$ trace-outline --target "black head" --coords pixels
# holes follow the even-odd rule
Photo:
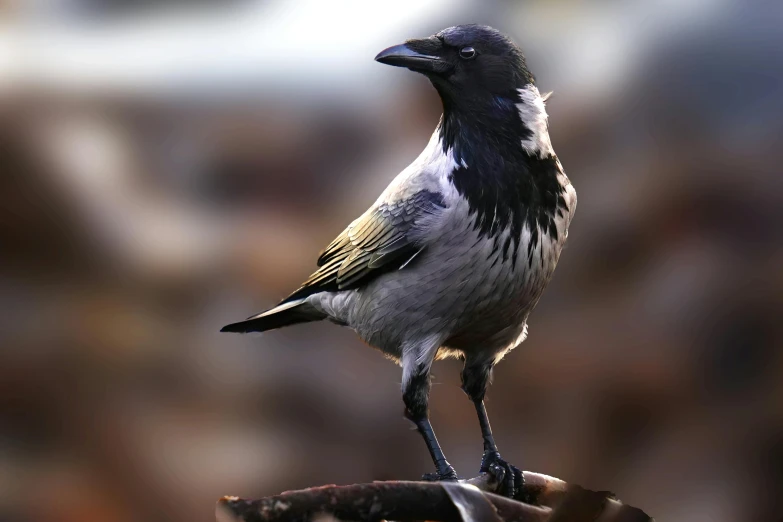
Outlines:
[[[375,60],[382,63],[402,67],[421,73],[429,78],[440,94],[445,105],[483,102],[491,103],[499,98],[510,100],[516,99],[518,89],[534,81],[528,70],[521,50],[506,36],[491,27],[472,24],[450,27],[428,38],[408,40],[403,44],[388,48],[377,55]]]
[[[437,130],[443,151],[453,156],[456,166],[449,176],[457,191],[466,198],[472,212],[476,214],[475,226],[485,236],[494,237],[504,260],[509,256],[516,262],[524,226],[530,230],[527,265],[531,266],[539,231],[556,238],[555,215],[564,210],[563,188],[558,181],[559,163],[551,151],[530,151],[522,145],[536,133],[549,132],[541,124],[547,120],[542,101],[533,104],[521,94],[538,96],[533,77],[528,70],[522,52],[510,39],[493,28],[477,25],[462,25],[446,29],[429,38],[409,40],[403,44],[383,50],[375,59],[381,63],[408,68],[428,77],[440,94],[444,111]],[[499,233],[509,227],[512,231],[501,245]]]

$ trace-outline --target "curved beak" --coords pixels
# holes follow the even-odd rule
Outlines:
[[[427,52],[418,51],[414,49],[422,45],[416,45],[423,41],[412,40],[402,44],[390,47],[380,52],[374,59],[381,63],[399,67],[405,67],[411,70],[424,73],[431,72],[443,72],[449,69],[450,65],[435,54],[437,50],[432,45],[428,45]]]

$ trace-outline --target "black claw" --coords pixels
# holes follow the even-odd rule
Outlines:
[[[501,495],[511,498],[514,498],[515,486],[515,475],[513,471],[507,463],[504,463],[504,478],[499,491]]]
[[[513,499],[522,500],[523,493],[524,477],[521,471],[516,467],[503,460],[497,452],[485,454],[482,460],[481,472],[489,472],[499,484],[498,493]]]
[[[422,477],[422,481],[457,481],[458,477],[455,470],[453,468],[442,474],[437,472],[425,473]]]
[[[505,479],[505,474],[506,474],[505,470],[502,465],[497,463],[493,463],[493,464],[489,466],[487,471],[481,471],[483,472],[487,472],[491,474],[495,479],[499,483],[503,483]]]
[[[452,469],[449,473],[440,476],[438,480],[445,481],[457,481],[459,478],[455,470]]]
[[[514,492],[513,498],[520,501],[526,501],[524,493],[524,477],[521,470],[514,466],[511,466],[513,470],[515,478],[515,484],[516,488]]]

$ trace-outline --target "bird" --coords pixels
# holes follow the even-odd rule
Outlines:
[[[458,475],[445,456],[430,423],[428,405],[433,361],[455,356],[464,362],[460,385],[475,406],[483,438],[480,472],[496,472],[502,493],[513,498],[522,491],[523,473],[501,457],[492,433],[484,401],[494,365],[528,336],[527,320],[550,281],[567,238],[577,202],[576,193],[551,145],[546,104],[548,95],[540,93],[520,48],[504,33],[482,24],[453,25],[429,37],[409,40],[381,51],[374,59],[379,63],[405,68],[425,76],[435,88],[442,104],[442,115],[424,151],[388,185],[375,202],[330,243],[317,259],[317,270],[275,307],[221,328],[223,332],[260,332],[323,319],[353,329],[361,339],[402,366],[401,388],[405,417],[412,421],[427,446],[436,471],[423,477],[430,480],[457,481]]]

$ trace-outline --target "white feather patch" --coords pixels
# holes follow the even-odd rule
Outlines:
[[[427,145],[420,155],[394,179],[377,200],[377,204],[386,203],[405,199],[423,190],[442,194],[449,203],[459,196],[454,186],[449,182],[448,177],[458,166],[451,149],[444,151],[439,134],[439,128],[436,128]],[[467,167],[463,159],[462,166]]]
[[[531,84],[523,88],[518,89],[521,101],[517,106],[521,120],[532,133],[531,137],[521,141],[522,147],[531,154],[537,155],[541,157],[545,157],[554,153],[550,139],[548,129],[548,117],[545,106],[545,100],[540,94],[536,86]]]

